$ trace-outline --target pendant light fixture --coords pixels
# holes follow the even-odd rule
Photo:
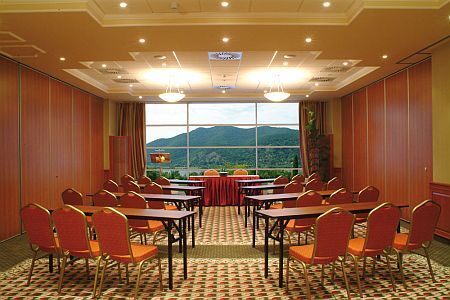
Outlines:
[[[165,101],[170,103],[174,103],[179,101],[183,99],[185,96],[185,94],[180,92],[178,85],[177,84],[176,89],[172,90],[172,78],[170,78],[169,81],[169,83],[166,89],[166,92],[158,95],[159,97],[160,98]]]
[[[272,91],[272,85],[270,88],[269,92],[265,93],[264,96],[267,99],[274,102],[280,102],[287,99],[290,95],[290,93],[284,92],[284,91],[281,80],[280,79],[280,74],[276,75],[276,90]]]

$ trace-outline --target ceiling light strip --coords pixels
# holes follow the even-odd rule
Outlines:
[[[172,51],[172,53],[176,60],[179,66],[180,70],[184,72],[183,68],[175,52],[176,51]],[[191,88],[189,80],[187,82],[190,90],[192,90],[192,86]]]

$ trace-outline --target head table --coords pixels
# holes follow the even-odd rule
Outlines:
[[[260,177],[257,175],[230,175],[226,176],[190,176],[189,179],[192,180],[200,180],[205,182],[204,185],[206,188],[204,191],[204,206],[218,206],[235,205],[239,205],[243,203],[243,196],[239,193],[237,180],[242,180],[257,179]]]

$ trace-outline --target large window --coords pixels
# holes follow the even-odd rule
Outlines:
[[[161,166],[166,176],[185,178],[190,175],[201,174],[207,169],[224,169],[230,172],[239,168],[247,169],[251,174],[258,174],[262,177],[272,177],[282,174],[290,176],[301,169],[299,157],[298,103],[190,103],[186,104],[146,104],[146,137],[147,153],[166,152],[171,153],[171,162],[160,165],[147,161],[147,169],[152,177],[159,173]]]

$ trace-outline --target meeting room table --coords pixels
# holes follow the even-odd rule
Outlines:
[[[256,179],[238,180],[235,180],[236,184],[237,182],[238,194],[241,195],[245,195],[245,191],[241,188],[248,186],[257,186],[261,184],[268,183],[273,183],[275,179],[276,178],[260,178]],[[241,201],[238,201],[238,214],[242,213],[241,212],[240,208],[241,206]]]
[[[268,270],[269,238],[279,242],[279,272],[278,276],[279,282],[279,288],[283,287],[283,268],[284,246],[284,230],[291,219],[296,219],[317,218],[322,214],[335,207],[339,207],[354,214],[361,213],[368,213],[382,203],[380,202],[364,202],[362,203],[354,203],[335,205],[325,205],[305,207],[291,208],[276,209],[260,210],[256,212],[257,215],[265,220],[264,241],[264,275],[266,279],[268,276]],[[402,208],[410,207],[408,204],[396,204],[397,207]],[[269,219],[275,219],[274,223],[270,226]],[[278,234],[273,234],[275,230]]]

